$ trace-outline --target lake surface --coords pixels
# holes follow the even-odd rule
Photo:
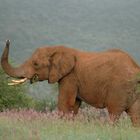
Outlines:
[[[47,45],[64,44],[71,47],[91,51],[98,51],[105,50],[111,48],[119,48],[125,50],[130,53],[140,65],[140,0],[0,0],[0,56],[4,47],[6,38],[11,40],[10,59],[18,65],[28,58],[37,47],[47,44]],[[34,85],[29,87],[29,92],[37,97],[40,92],[41,97],[51,92],[54,87],[49,85],[45,86],[47,82],[42,82],[44,83]]]

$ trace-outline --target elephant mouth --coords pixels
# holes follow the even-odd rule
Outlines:
[[[39,78],[37,74],[35,74],[30,80],[31,85],[32,84],[40,80],[39,79]]]
[[[26,77],[18,79],[14,80],[16,79],[11,80],[10,84],[9,82],[8,85],[12,86],[21,84],[25,83],[28,79],[29,78],[24,78]],[[39,81],[39,78],[37,74],[34,74],[32,78],[29,79],[31,84],[35,83],[35,82]]]

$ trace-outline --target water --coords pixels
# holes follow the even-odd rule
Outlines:
[[[12,44],[10,52],[10,57],[17,65],[20,64],[31,55],[34,50],[38,47],[46,44],[50,45],[59,44],[64,44],[71,47],[80,49],[85,50],[94,51],[98,51],[107,49],[112,48],[120,48],[130,53],[140,65],[140,0],[101,0],[47,0],[26,0],[22,1],[18,0],[0,0],[0,56],[3,49],[4,45],[6,39],[10,39]],[[49,85],[45,82],[30,86],[29,92],[35,96],[42,92],[39,96],[44,96],[52,90],[53,86]]]

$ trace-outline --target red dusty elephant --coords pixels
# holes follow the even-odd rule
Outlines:
[[[31,83],[38,81],[48,80],[49,83],[53,83],[58,82],[59,86],[58,105],[58,109],[66,113],[72,112],[77,113],[81,103],[83,101],[97,108],[107,108],[110,116],[110,120],[114,121],[118,118],[123,111],[125,111],[129,114],[134,125],[140,125],[140,95],[137,89],[139,82],[140,81],[136,78],[140,71],[140,68],[128,54],[120,50],[115,49],[102,52],[90,52],[80,51],[75,49],[62,46],[49,46],[41,47],[35,50],[31,57],[25,61],[22,65],[16,68],[12,67],[8,62],[8,58],[10,42],[9,43],[9,39],[6,43],[6,46],[1,58],[1,63],[2,67],[6,73],[12,77],[18,78],[18,80],[14,80],[9,84],[14,85],[25,82],[26,80],[30,80]]]

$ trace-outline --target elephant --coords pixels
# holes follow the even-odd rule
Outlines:
[[[59,111],[63,112],[64,114],[68,114],[72,112],[75,114],[77,114],[82,101],[96,108],[101,108],[99,109],[107,108],[111,122],[116,122],[124,110],[130,117],[134,126],[140,126],[140,96],[138,88],[140,82],[139,78],[137,78],[140,72],[140,68],[136,62],[132,59],[128,53],[119,49],[112,49],[99,52],[95,51],[91,52],[79,50],[74,48],[67,47],[63,45],[45,46],[37,48],[30,58],[29,58],[22,64],[18,67],[13,67],[8,61],[10,41],[6,40],[6,45],[1,58],[1,65],[4,71],[10,76],[18,80],[12,80],[11,86],[22,83],[28,80],[32,83],[40,81],[48,80],[48,83],[54,83],[58,82],[59,93],[58,94],[58,102],[57,106]]]

